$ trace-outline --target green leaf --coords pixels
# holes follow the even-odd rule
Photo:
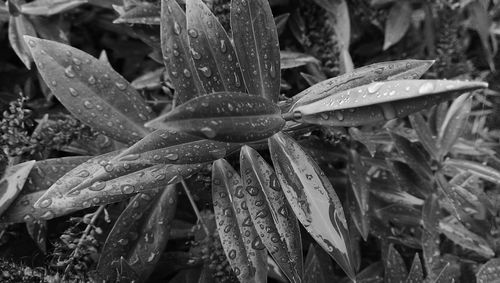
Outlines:
[[[14,51],[27,68],[31,69],[32,56],[29,50],[29,47],[22,37],[26,35],[31,36],[36,36],[36,32],[35,28],[30,20],[27,16],[21,14],[15,17],[10,15],[9,21],[8,32],[9,42]]]
[[[320,64],[320,61],[314,57],[308,54],[298,52],[286,51],[281,51],[280,54],[281,69],[289,69],[298,67],[303,66],[307,64]]]
[[[21,191],[28,177],[31,170],[35,163],[34,159],[33,161],[29,161],[12,166],[8,167],[4,175],[0,180],[0,215],[2,215],[14,201]]]
[[[280,130],[284,126],[285,122],[281,116],[279,108],[273,103],[262,97],[254,96],[250,96],[244,93],[214,93],[204,96],[195,98],[179,106],[167,113],[148,123],[146,126],[156,128],[165,128],[186,133],[200,137],[215,140],[229,142],[245,142],[258,140],[266,138]]]
[[[411,22],[412,8],[410,2],[402,0],[404,1],[396,1],[392,6],[387,17],[384,34],[385,36],[384,41],[383,50],[387,50],[387,49],[401,40],[407,31],[410,26]]]
[[[56,42],[25,36],[25,40],[28,44],[39,71],[42,77],[53,93],[68,110],[83,122],[95,129],[121,142],[130,143],[137,141],[148,133],[143,124],[152,118],[151,110],[139,94],[129,86],[128,82],[116,72],[107,64],[76,48]]]
[[[175,89],[175,104],[181,104],[195,97],[206,94],[195,67],[191,53],[188,38],[186,22],[186,17],[184,12],[175,0],[162,0],[161,15],[161,45],[165,66],[167,69]]]
[[[367,171],[362,164],[359,156],[357,152],[351,149],[349,157],[348,174],[351,185],[350,188],[352,191],[354,198],[355,206],[351,208],[351,213],[357,216],[354,222],[356,227],[365,241],[367,240],[369,232],[370,220],[370,216],[368,215],[369,207],[369,192],[367,178]]]
[[[191,54],[200,79],[207,93],[220,92],[224,91],[245,93],[246,89],[236,53],[226,32],[215,16],[205,4],[200,0],[191,0],[186,2],[187,31]],[[274,25],[274,18],[271,19]],[[187,75],[184,73],[178,75]]]
[[[171,224],[175,214],[177,202],[177,193],[175,185],[171,185],[166,188],[160,188],[147,192],[141,193],[134,197],[116,221],[114,226],[107,238],[101,253],[98,264],[97,271],[100,275],[111,281],[115,281],[117,275],[112,270],[117,269],[122,270],[120,260],[122,256],[141,279],[141,281],[145,281],[153,271],[168,241]]]
[[[120,14],[119,18],[115,19],[112,23],[119,24],[117,23],[137,24],[160,25],[161,19],[160,7],[152,3],[144,2],[137,2],[135,6],[131,8]]]
[[[87,3],[87,0],[37,0],[21,5],[21,12],[24,14],[34,15],[41,16],[50,16],[70,10],[71,10],[83,4]]]
[[[422,265],[419,257],[418,253],[416,253],[413,260],[411,268],[405,282],[408,283],[423,283],[424,278]]]
[[[417,112],[409,116],[409,119],[413,128],[416,132],[418,136],[420,142],[427,151],[435,160],[439,160],[438,154],[439,155],[436,141],[436,137],[433,135],[428,123],[424,119],[421,113]]]
[[[287,111],[293,107],[296,107],[317,101],[339,92],[357,87],[374,82],[374,81],[404,79],[397,76],[400,74],[407,74],[407,71],[415,75],[411,79],[418,79],[422,75],[430,68],[434,61],[430,60],[401,60],[399,61],[392,61],[373,64],[356,69],[352,73],[345,74],[326,80],[314,85],[294,96],[282,106],[283,112]]]
[[[423,177],[428,179],[432,179],[432,170],[424,153],[414,144],[405,138],[395,133],[391,133],[391,136],[398,151],[401,156],[408,165],[410,167]]]
[[[439,80],[394,80],[396,81],[377,82],[336,93],[311,103],[300,105],[300,100],[291,111],[298,122],[330,126],[355,126],[383,121],[403,117],[443,101],[451,99],[461,93],[487,87],[487,83],[479,82],[470,82]]]
[[[244,186],[245,186],[244,196],[251,216],[257,231],[261,236],[261,240],[286,276],[293,282],[300,282],[303,273],[302,256],[302,245],[297,218],[292,214],[292,210],[286,199],[273,168],[253,149],[247,146],[243,146],[241,150],[240,159],[240,164]]]
[[[392,244],[389,247],[385,264],[385,282],[390,283],[395,283],[404,282],[407,277],[408,273],[405,263],[398,251],[394,247]]]
[[[471,173],[479,177],[488,181],[496,184],[500,184],[500,171],[496,170],[495,168],[472,161],[460,159],[448,159],[443,162],[443,165],[448,166],[464,171]]]
[[[482,265],[476,273],[477,283],[482,283],[499,282],[500,280],[500,258],[494,258]]]
[[[268,99],[273,102],[277,102],[280,91],[280,53],[277,29],[268,0],[232,0],[231,5],[230,18],[234,43],[236,51],[243,75],[249,94],[259,95]]]
[[[282,133],[278,133],[269,139],[269,145],[274,166],[284,192],[296,216],[310,234],[318,243],[342,268],[350,278],[355,278],[355,273],[351,257],[349,232],[341,203],[329,180],[319,167],[294,140]]]
[[[439,146],[439,156],[442,157],[447,154],[462,134],[465,129],[467,120],[471,110],[472,104],[469,94],[464,94],[456,99],[449,108],[442,125],[439,130],[438,137],[437,141]]]
[[[243,190],[243,183],[238,173],[231,167],[227,161],[221,159],[214,162],[212,169],[212,197],[214,204],[214,211],[219,234],[227,259],[240,282],[264,282],[267,277],[267,254],[260,238],[255,228],[242,194]]]

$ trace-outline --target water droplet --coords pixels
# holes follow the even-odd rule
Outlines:
[[[227,49],[226,43],[225,40],[220,40],[220,49],[222,53],[226,53]]]
[[[184,69],[183,72],[184,76],[188,78],[191,77],[191,73],[188,69]]]
[[[134,191],[134,187],[131,185],[123,185],[121,188],[122,192],[125,194],[132,194]]]
[[[77,175],[78,177],[83,178],[90,176],[90,175],[89,171],[85,170],[80,171]]]
[[[36,47],[36,42],[34,40],[30,39],[28,42],[29,46],[34,47],[32,48]]]
[[[212,128],[208,127],[202,127],[200,131],[208,138],[210,139],[215,137],[216,135],[216,133]]]
[[[85,101],[84,102],[84,107],[88,109],[91,109],[93,107],[91,102],[87,100]]]
[[[90,85],[94,85],[96,82],[96,78],[92,75],[88,78],[88,82]]]
[[[419,87],[418,92],[420,94],[427,94],[431,92],[434,88],[434,84],[430,82],[427,82],[425,83]]]
[[[327,112],[324,112],[320,113],[321,118],[325,120],[328,120],[329,118],[329,116]]]
[[[52,219],[54,217],[54,213],[51,211],[47,211],[41,215],[41,218],[47,220]]]
[[[257,196],[259,192],[258,188],[254,186],[248,186],[247,185],[246,190],[251,196]]]
[[[396,111],[394,107],[391,103],[384,103],[380,104],[380,106],[382,109],[383,115],[386,120],[396,119]]]
[[[229,254],[229,258],[232,259],[236,258],[236,253],[237,255],[236,250],[232,249],[234,250],[230,250],[228,256]]]
[[[171,154],[167,154],[166,158],[172,161],[174,161],[178,160],[179,156],[178,154],[174,153],[169,153]]]
[[[52,82],[51,80],[51,85],[55,87],[56,85],[57,87],[57,83],[54,79]]]
[[[125,156],[120,159],[122,161],[131,161],[136,160],[141,156],[138,154],[130,154]]]
[[[271,77],[271,78],[275,78],[276,76],[276,69],[274,65],[275,64],[271,64],[270,68],[269,69],[269,73]]]
[[[81,63],[81,60],[75,57],[72,59],[72,60],[74,64],[78,66],[81,65],[82,61]]]
[[[343,111],[338,110],[340,111],[335,111],[335,115],[338,120],[340,121],[344,120],[344,116],[342,112]]]
[[[77,90],[71,87],[69,89],[70,94],[74,97],[78,96],[79,94]]]
[[[124,238],[123,238],[119,240],[118,241],[119,244],[124,246],[128,244],[128,239]]]
[[[370,84],[367,89],[369,93],[374,93],[378,91],[384,84],[383,82],[377,82]]]
[[[174,22],[174,33],[178,35],[180,35],[182,31],[182,29],[180,25],[176,22]]]
[[[126,90],[127,86],[127,84],[122,82],[115,82],[116,87],[121,90]]]
[[[71,65],[67,67],[64,72],[66,77],[70,78],[74,78],[76,74],[75,73],[72,66]]]
[[[192,38],[194,38],[198,37],[198,32],[194,29],[190,29],[189,28],[188,33]]]
[[[191,48],[190,51],[192,55],[193,58],[197,60],[201,59],[201,57],[202,57],[200,53]]]
[[[50,206],[52,204],[52,200],[50,199],[44,199],[44,200],[40,202],[39,206],[42,208],[46,208]]]
[[[199,69],[206,78],[207,76],[207,78],[211,76],[212,74],[210,68],[206,67],[201,67],[203,68],[199,68]]]
[[[26,222],[30,222],[34,220],[33,216],[29,214],[26,214],[23,218],[24,221]]]

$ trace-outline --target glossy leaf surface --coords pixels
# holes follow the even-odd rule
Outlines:
[[[279,132],[268,140],[274,166],[284,192],[297,218],[320,246],[332,256],[350,278],[354,278],[354,269],[351,257],[349,232],[341,203],[330,182],[318,166],[293,139]]]

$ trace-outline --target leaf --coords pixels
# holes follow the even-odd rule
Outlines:
[[[305,262],[305,269],[303,282],[308,283],[324,283],[331,282],[332,276],[332,268],[331,261],[329,257],[326,253],[321,250],[317,250],[313,244],[310,244]]]
[[[387,50],[387,49],[401,40],[409,28],[411,23],[412,8],[409,1],[395,1],[391,8],[387,17],[384,34],[385,36],[384,41],[383,50]]]
[[[483,204],[479,203],[477,197],[470,193],[465,189],[459,185],[455,184],[448,183],[444,176],[441,174],[436,174],[436,182],[438,185],[438,187],[449,202],[453,210],[452,213],[458,220],[462,221],[470,215],[479,213],[477,207],[483,206]]]
[[[377,82],[343,91],[317,101],[303,105],[295,107],[289,111],[294,112],[295,121],[320,125],[335,126],[355,126],[383,121],[403,117],[443,101],[451,99],[461,93],[487,87],[487,83],[438,80],[395,80],[397,81]]]
[[[390,283],[395,283],[404,282],[408,274],[404,261],[399,253],[392,244],[390,244],[385,265],[385,282]]]
[[[233,270],[241,282],[264,282],[267,277],[267,254],[261,240],[255,229],[242,194],[243,190],[242,181],[238,173],[224,159],[220,159],[213,163],[212,174],[212,197],[214,205],[214,211],[216,218],[217,227],[226,256]]]
[[[416,253],[413,260],[411,268],[405,282],[408,283],[423,283],[424,278],[422,265],[419,257],[418,253]]]
[[[495,254],[487,241],[482,237],[472,232],[465,227],[458,219],[451,215],[439,221],[439,230],[447,237],[456,244],[464,248],[475,252],[481,256],[485,258],[492,258]]]
[[[477,283],[481,283],[498,282],[500,281],[500,258],[494,258],[482,265],[476,273]]]
[[[245,192],[243,191],[248,208],[258,234],[261,235],[261,240],[273,257],[280,268],[292,282],[300,282],[303,273],[302,256],[302,245],[298,223],[297,219],[291,214],[292,210],[288,203],[274,171],[272,167],[253,149],[247,146],[243,146],[240,155],[240,165]]]
[[[383,277],[384,266],[383,266],[382,262],[378,261],[378,262],[373,263],[364,269],[359,273],[357,274],[356,278],[356,282],[363,283],[379,283],[384,282]]]
[[[87,3],[87,0],[35,0],[35,1],[21,5],[21,12],[24,14],[34,15],[41,16],[50,16],[71,10],[83,4]]]
[[[438,275],[435,271],[434,268],[439,261],[441,254],[439,244],[440,246],[440,237],[439,232],[429,231],[424,229],[421,237],[422,255],[426,269],[427,273],[427,277],[430,279],[434,279],[438,277]]]
[[[393,175],[394,179],[401,190],[405,192],[409,192],[420,197],[424,197],[428,195],[431,191],[432,186],[429,180],[423,178],[405,163],[399,161],[391,160],[387,160],[387,164],[389,165],[389,172]]]
[[[29,18],[21,14],[16,17],[10,16],[9,20],[8,33],[9,41],[10,45],[13,49],[17,55],[28,69],[31,69],[32,56],[29,50],[29,47],[26,43],[22,38],[25,35],[34,36],[36,35],[36,31],[34,27]]]
[[[238,66],[238,59],[230,40],[221,24],[206,5],[200,0],[191,0],[186,2],[187,30],[191,54],[200,79],[207,93],[220,92],[224,91],[231,92],[240,92],[245,93],[246,89],[241,70]],[[274,23],[274,19],[270,18]],[[242,62],[241,66],[245,65]]]
[[[161,21],[161,15],[159,6],[152,3],[144,2],[138,2],[135,6],[131,8],[120,14],[119,18],[115,19],[113,23],[117,24],[119,23],[136,24],[159,25]]]
[[[288,51],[280,51],[280,55],[281,69],[289,69],[299,67],[308,64],[319,64],[320,62],[319,60],[310,55],[304,53]]]
[[[25,40],[28,44],[39,71],[42,77],[53,93],[68,110],[83,122],[95,129],[121,142],[130,143],[137,141],[148,133],[143,124],[152,118],[151,110],[137,92],[129,86],[128,82],[116,72],[107,64],[76,48],[56,42],[25,36]]]
[[[349,156],[348,171],[349,179],[351,184],[350,188],[353,194],[355,206],[351,210],[351,214],[358,216],[354,222],[356,227],[365,241],[367,240],[369,232],[370,221],[370,216],[368,215],[369,207],[369,192],[367,180],[367,170],[363,166],[360,158],[356,151],[351,150]]]
[[[416,132],[418,136],[420,142],[427,151],[435,160],[439,160],[437,147],[436,142],[436,137],[433,135],[428,123],[424,119],[421,113],[417,112],[409,116],[409,119],[413,128]]]
[[[7,169],[4,175],[0,180],[0,216],[4,213],[20,193],[29,174],[36,161],[32,160],[9,167]]]
[[[280,35],[285,31],[289,17],[290,17],[290,13],[286,13],[279,15],[274,18],[275,24],[276,24],[276,28],[278,35]]]
[[[177,199],[177,193],[175,185],[171,185],[166,188],[161,188],[146,192],[141,193],[134,197],[116,221],[114,226],[107,238],[101,253],[98,264],[97,271],[100,275],[111,281],[116,280],[116,274],[110,271],[120,267],[120,258],[125,258],[127,262],[136,273],[141,280],[145,281],[153,271],[167,243],[170,229],[176,209]]]
[[[467,120],[471,110],[472,102],[469,98],[469,94],[463,94],[454,101],[449,108],[439,132],[437,141],[439,146],[439,156],[442,157],[447,154],[462,134],[465,129]]]
[[[41,221],[37,221],[29,222],[26,223],[26,226],[28,233],[33,240],[41,251],[45,254],[47,253],[47,222],[42,220]]]
[[[149,71],[132,81],[131,84],[132,87],[137,90],[142,90],[146,89],[147,90],[160,89],[162,85],[162,79],[164,75],[165,69],[166,68],[162,67],[151,71]]]
[[[339,92],[364,85],[377,81],[385,80],[391,78],[391,80],[402,79],[396,75],[411,72],[416,76],[412,79],[417,79],[422,75],[430,68],[434,61],[430,60],[400,60],[398,61],[393,61],[377,63],[365,66],[354,70],[350,73],[341,75],[321,82],[308,88],[296,95],[282,107],[285,111],[292,108],[314,102]]]
[[[443,163],[443,165],[448,166],[471,173],[479,177],[488,181],[496,184],[500,184],[500,171],[496,170],[495,168],[472,161],[460,159],[453,159],[449,158],[451,159],[446,159]]]
[[[285,122],[281,116],[280,109],[273,103],[262,97],[254,96],[250,96],[244,93],[214,93],[204,96],[195,98],[177,107],[171,111],[146,124],[146,126],[156,128],[166,128],[177,131],[181,131],[199,137],[228,142],[245,142],[258,140],[266,138],[280,130],[284,126]]]
[[[269,139],[269,145],[273,162],[277,175],[286,197],[298,219],[317,242],[342,268],[350,278],[356,277],[351,257],[349,232],[341,203],[330,182],[318,166],[294,140],[282,133],[278,133]]]
[[[432,179],[433,174],[430,166],[426,157],[423,153],[417,146],[409,141],[405,138],[399,135],[394,133],[390,133],[393,140],[394,140],[394,144],[400,154],[408,165],[410,167],[416,172],[423,177],[428,179]]]
[[[175,0],[162,0],[161,15],[161,47],[165,66],[171,79],[175,89],[175,104],[181,104],[195,97],[203,95],[206,93],[201,82],[192,58],[188,39],[185,13],[180,7]]]
[[[280,92],[280,53],[277,29],[269,3],[265,0],[233,0],[231,3],[230,18],[235,48],[241,68],[248,93],[264,97],[276,103]]]

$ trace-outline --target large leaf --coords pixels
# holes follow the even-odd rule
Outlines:
[[[288,203],[274,171],[272,167],[253,149],[247,146],[241,148],[240,161],[240,165],[245,188],[244,194],[250,214],[255,225],[257,231],[261,236],[262,241],[285,274],[292,282],[299,282],[303,272],[302,257],[302,246],[298,222],[295,216],[291,214],[291,208]]]
[[[385,35],[383,49],[385,50],[387,49],[401,40],[410,26],[411,20],[412,8],[410,2],[405,0],[400,1],[396,1],[391,8],[386,22],[384,34]]]
[[[275,23],[268,0],[233,0],[231,4],[230,18],[234,43],[236,51],[247,88],[250,94],[259,95],[268,99],[273,102],[277,102],[280,92],[280,55],[278,35]]]
[[[129,86],[128,82],[107,64],[76,48],[56,42],[25,36],[25,40],[28,44],[39,71],[42,77],[53,93],[68,110],[83,122],[111,137],[119,141],[130,143],[137,141],[148,133],[143,124],[152,118],[151,110],[139,94]]]
[[[223,247],[227,258],[233,270],[241,282],[265,282],[267,278],[267,254],[260,238],[251,219],[246,203],[242,194],[243,188],[243,183],[238,173],[225,160],[221,159],[213,163],[212,174],[212,195],[217,226]]]
[[[87,0],[37,0],[21,5],[21,12],[25,14],[44,16],[49,16],[67,11],[75,8],[87,2]]]
[[[4,175],[0,180],[0,216],[4,213],[19,194],[23,188],[24,184],[27,179],[30,172],[36,161],[28,161],[23,163],[18,164],[11,167],[8,167]]]
[[[120,267],[120,258],[124,258],[130,266],[139,276],[141,282],[145,282],[154,269],[167,243],[171,225],[175,214],[177,201],[177,193],[175,185],[171,185],[166,188],[161,188],[139,194],[133,198],[127,207],[121,214],[107,238],[101,253],[97,270],[100,275],[112,281],[118,276],[114,271]]]
[[[479,82],[451,81],[443,80],[394,80],[396,81],[377,82],[333,94],[320,100],[293,108],[294,118],[298,122],[332,126],[355,126],[383,121],[403,117],[443,101],[451,99],[462,93],[487,87],[487,83]]]
[[[319,167],[294,140],[282,133],[278,133],[269,139],[269,145],[274,166],[284,192],[297,218],[320,246],[332,256],[350,278],[354,278],[355,272],[351,257],[349,232],[347,223],[341,203],[329,180]]]
[[[285,110],[289,110],[293,106],[295,107],[316,101],[329,96],[335,93],[374,82],[374,81],[404,79],[418,79],[422,75],[430,68],[434,61],[430,60],[402,60],[398,61],[392,61],[373,64],[356,69],[353,72],[332,78],[321,82],[312,86],[296,95],[288,101],[281,107]]]
[[[280,130],[284,126],[285,122],[281,116],[279,108],[273,103],[262,97],[254,96],[250,96],[244,93],[215,93],[195,98],[177,107],[168,113],[148,123],[147,126],[158,128],[164,128],[188,133],[199,137],[228,142],[245,142],[258,140],[266,138]]]
[[[191,54],[200,79],[207,93],[226,91],[235,92],[246,92],[246,88],[236,54],[229,38],[224,29],[215,16],[205,4],[200,0],[191,0],[186,2],[187,27],[188,39],[190,46]],[[274,18],[271,19],[274,25]]]
[[[482,265],[476,273],[477,283],[481,283],[500,282],[500,258],[494,258]]]
[[[161,11],[161,45],[165,66],[169,72],[173,84],[175,89],[175,104],[181,104],[195,97],[205,94],[205,91],[199,77],[191,55],[188,39],[185,13],[180,7],[175,0],[163,0]]]

